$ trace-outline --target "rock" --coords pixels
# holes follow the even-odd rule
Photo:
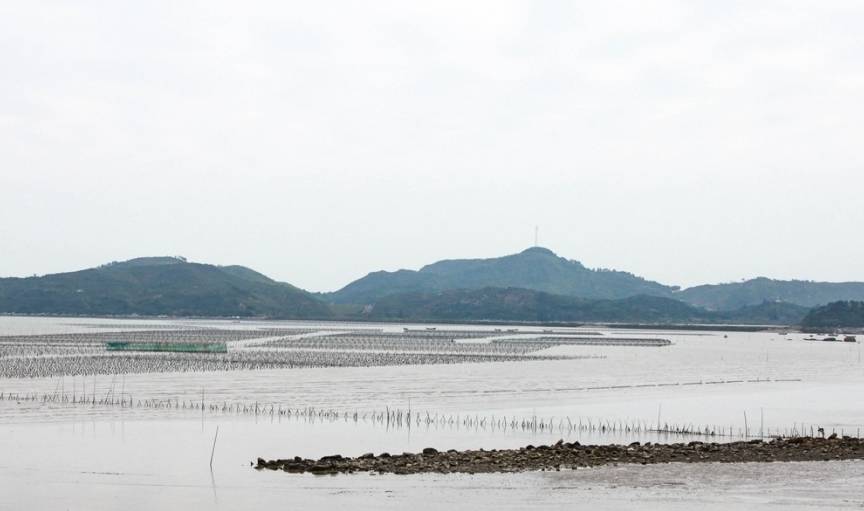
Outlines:
[[[301,463],[289,463],[284,465],[283,466],[283,471],[287,472],[296,473],[301,473],[306,470],[306,466]]]
[[[356,459],[335,455],[323,457],[319,461],[295,459],[265,460],[259,457],[257,469],[269,469],[295,473],[304,472],[320,474],[352,473],[358,471],[404,474],[429,473],[479,473],[557,470],[561,468],[591,467],[624,463],[648,464],[673,462],[730,462],[813,461],[835,459],[864,459],[864,441],[848,437],[842,440],[813,438],[790,439],[786,441],[775,440],[768,443],[744,441],[725,443],[707,443],[697,442],[669,444],[646,444],[640,447],[637,442],[626,445],[593,445],[569,449],[558,448],[573,445],[560,442],[552,446],[527,446],[521,449],[450,451],[444,454],[433,448],[423,449],[421,456],[408,453],[396,457],[384,452],[378,459],[369,452]]]
[[[316,474],[336,473],[336,471],[333,467],[318,465],[312,465],[314,466],[307,467],[306,470],[311,473]]]

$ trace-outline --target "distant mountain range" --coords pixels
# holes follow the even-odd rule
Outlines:
[[[0,312],[38,314],[42,313],[88,315],[247,316],[265,316],[277,318],[293,318],[298,317],[327,318],[331,316],[330,308],[306,292],[288,284],[277,282],[251,269],[240,266],[218,266],[186,262],[183,258],[165,257],[145,257],[85,270],[37,277],[0,279]]]
[[[458,289],[479,289],[489,287],[530,289],[547,293],[593,299],[613,299],[640,295],[671,296],[678,288],[643,279],[627,272],[589,269],[578,262],[560,257],[546,248],[534,247],[517,254],[491,259],[472,259],[446,260],[427,265],[418,271],[404,270],[393,272],[382,271],[371,273],[335,292],[322,295],[323,299],[336,303],[372,303],[381,298],[396,293],[425,293]]]
[[[761,277],[739,283],[696,286],[677,293],[674,297],[690,304],[716,310],[730,310],[749,305],[754,305],[767,301],[781,301],[808,307],[813,307],[841,300],[864,300],[864,282],[849,282],[839,283],[800,281],[795,280],[789,281],[774,280]]]
[[[698,286],[683,290],[639,277],[623,271],[589,269],[580,263],[560,257],[546,248],[534,247],[513,255],[488,259],[445,260],[425,266],[418,271],[402,270],[391,272],[382,271],[371,273],[335,292],[320,295],[324,300],[334,303],[352,303],[371,304],[386,296],[407,293],[433,293],[455,289],[510,288],[522,288],[553,294],[592,299],[616,299],[644,295],[672,298],[691,305],[715,311],[731,311],[768,302],[784,302],[809,308],[839,300],[864,300],[864,282],[834,283],[799,281],[783,281],[759,278],[737,283]]]
[[[547,322],[595,322],[733,324],[790,325],[799,323],[809,309],[794,304],[769,302],[754,306],[747,306],[734,311],[713,312],[666,297],[640,295],[615,299],[586,299],[519,288],[483,288],[472,290],[449,290],[440,292],[395,294],[384,297],[364,309],[364,314],[368,319],[387,320],[409,320],[474,321],[481,320]]]
[[[217,266],[190,262],[178,257],[145,257],[74,272],[24,278],[0,278],[0,313],[95,315],[147,315],[313,319],[348,319],[448,321],[473,320],[574,322],[798,324],[812,307],[842,300],[864,300],[864,283],[825,283],[801,281],[780,281],[763,278],[737,283],[699,286],[683,290],[620,271],[590,269],[578,262],[560,257],[548,249],[537,247],[499,258],[448,260],[430,264],[417,271],[373,272],[335,292],[313,294],[242,266]]]

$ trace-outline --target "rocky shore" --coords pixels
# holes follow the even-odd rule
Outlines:
[[[495,450],[439,451],[433,448],[425,448],[421,453],[381,454],[376,456],[371,453],[355,458],[332,455],[315,460],[299,458],[271,460],[258,458],[256,469],[280,470],[292,473],[328,474],[362,472],[406,474],[427,473],[490,473],[574,469],[614,464],[698,463],[707,462],[768,462],[864,459],[864,439],[832,436],[826,439],[807,437],[725,443],[707,443],[697,442],[668,444],[634,443],[627,445],[584,445],[560,441],[551,446],[527,446],[519,449]]]

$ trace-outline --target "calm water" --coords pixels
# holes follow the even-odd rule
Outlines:
[[[212,403],[259,404],[261,414],[202,413],[198,410],[127,408],[0,400],[0,509],[109,509],[123,505],[133,509],[184,509],[195,502],[226,510],[251,505],[303,503],[314,508],[329,508],[349,501],[359,509],[425,504],[429,509],[455,502],[475,507],[519,508],[530,502],[564,506],[575,498],[604,503],[601,509],[615,509],[639,501],[663,509],[717,499],[755,505],[785,503],[792,507],[862,505],[841,489],[864,481],[862,463],[829,464],[817,472],[834,475],[818,485],[806,463],[759,468],[759,492],[745,476],[748,470],[699,466],[635,468],[622,467],[560,473],[477,476],[356,476],[320,477],[255,472],[248,465],[254,458],[415,451],[430,446],[441,448],[503,448],[567,438],[588,442],[655,441],[656,435],[635,432],[608,434],[568,429],[565,425],[581,422],[629,425],[662,423],[708,425],[738,435],[747,414],[750,432],[823,427],[855,435],[864,425],[864,407],[860,406],[864,380],[860,344],[806,342],[798,334],[747,333],[611,332],[606,335],[663,337],[674,341],[670,347],[559,346],[548,350],[554,354],[594,356],[588,359],[364,368],[323,368],[0,380],[1,392],[103,394],[120,389],[138,399],[201,401]],[[0,317],[0,335],[103,331],[107,329],[212,326],[238,328],[309,325],[305,323],[14,318]],[[418,416],[487,418],[483,426],[423,425],[393,427],[367,420],[288,418],[263,412],[270,406],[296,409],[312,407],[366,415],[389,408],[410,409]],[[552,430],[497,428],[489,424],[504,417],[539,418],[553,425]],[[218,434],[212,472],[209,463],[217,426]],[[383,325],[385,329],[401,330],[404,325]]]

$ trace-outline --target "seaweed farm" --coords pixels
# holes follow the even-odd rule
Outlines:
[[[117,495],[135,495],[132,507],[178,509],[204,498],[225,509],[282,501],[289,486],[292,497],[308,501],[324,490],[313,476],[300,474],[301,488],[282,474],[262,474],[248,467],[259,456],[316,458],[337,453],[349,454],[418,452],[424,449],[504,449],[566,441],[596,444],[643,442],[721,442],[830,434],[861,436],[864,412],[857,404],[864,378],[860,343],[811,343],[798,333],[651,331],[605,329],[293,322],[285,321],[131,320],[0,317],[0,431],[12,466],[0,467],[0,485],[15,490],[0,497],[0,509],[41,493],[47,483],[59,506],[85,493],[104,507],[115,507]],[[415,496],[417,486],[461,485],[465,476],[450,475],[445,481],[421,475],[406,479],[366,475],[334,480],[335,487],[372,506],[379,491]],[[54,460],[50,483],[29,477],[46,458]],[[140,486],[160,488],[141,501]],[[519,486],[521,479],[493,483]],[[535,480],[541,488],[557,481]],[[613,474],[615,467],[596,468]]]
[[[373,329],[355,330],[292,328],[241,330],[198,328],[174,330],[167,329],[41,335],[0,336],[0,376],[17,378],[98,374],[108,375],[159,372],[249,370],[268,368],[333,367],[361,367],[403,365],[497,362],[572,358],[585,358],[581,355],[566,356],[543,354],[547,348],[574,343],[588,343],[595,345],[666,346],[670,341],[661,339],[611,339],[564,336],[535,338],[532,332],[499,340],[494,332],[420,331],[393,333]]]

